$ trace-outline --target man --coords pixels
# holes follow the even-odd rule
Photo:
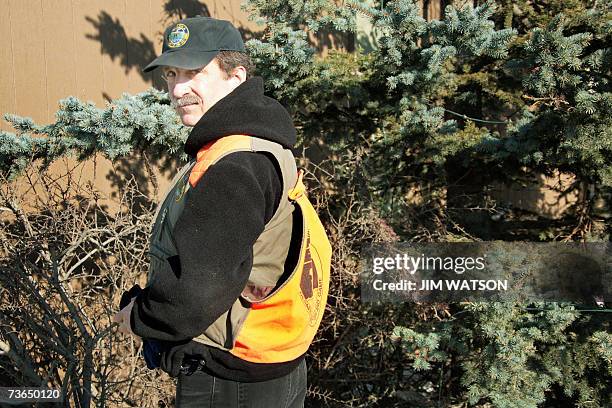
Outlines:
[[[150,242],[151,264],[147,288],[126,293],[121,311],[115,316],[121,331],[142,337],[145,341],[145,358],[150,369],[158,365],[172,376],[178,376],[176,407],[294,407],[303,406],[306,390],[306,368],[304,356],[321,320],[327,297],[331,248],[314,210],[308,201],[290,149],[296,141],[296,133],[288,113],[278,102],[264,95],[262,78],[252,76],[253,65],[247,55],[240,34],[229,22],[203,17],[184,19],[166,30],[162,54],[146,67],[145,71],[162,68],[171,101],[184,124],[193,128],[183,148],[193,160],[178,173],[169,192],[158,208]]]

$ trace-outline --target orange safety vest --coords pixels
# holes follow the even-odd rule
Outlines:
[[[307,197],[302,171],[297,171],[294,158],[290,151],[277,143],[245,135],[224,136],[204,146],[197,154],[196,161],[187,166],[177,177],[167,196],[176,200],[164,199],[158,211],[154,236],[159,236],[152,248],[152,255],[173,252],[171,248],[163,248],[173,241],[168,235],[172,229],[159,224],[177,217],[177,212],[182,210],[180,200],[188,189],[195,186],[209,168],[226,155],[239,151],[261,151],[270,153],[278,163],[282,174],[285,198],[254,245],[253,256],[253,268],[248,282],[239,299],[203,333],[193,340],[212,346],[223,349],[244,360],[257,363],[276,363],[294,360],[306,352],[314,337],[322,319],[328,295],[331,259],[331,246],[317,214]],[[155,277],[154,256],[149,281]],[[293,263],[288,263],[288,255]]]

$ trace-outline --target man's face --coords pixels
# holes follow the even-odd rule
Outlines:
[[[175,67],[163,67],[163,71],[167,81],[169,96],[179,115],[184,125],[193,127],[200,119],[214,104],[234,90],[242,81],[237,76],[227,75],[220,68],[215,58],[208,65],[203,68],[194,70],[188,70]]]

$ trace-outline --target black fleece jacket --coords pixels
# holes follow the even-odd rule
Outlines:
[[[253,263],[252,246],[278,207],[283,189],[279,170],[274,160],[263,153],[237,152],[226,156],[209,169],[196,186],[187,192],[184,210],[174,227],[173,234],[178,252],[178,259],[169,259],[174,274],[159,277],[137,297],[131,315],[131,325],[134,333],[144,338],[162,340],[166,347],[162,357],[162,368],[175,376],[185,355],[205,359],[207,370],[218,376],[239,381],[261,381],[284,375],[300,362],[301,357],[290,363],[272,364],[254,364],[239,359],[227,352],[200,344],[191,340],[202,332],[233,304],[246,284]],[[277,101],[264,95],[262,78],[256,77],[248,80],[210,108],[193,128],[185,144],[185,152],[193,158],[204,144],[223,136],[237,134],[252,135],[279,143],[290,149],[296,143],[296,134],[289,114]]]

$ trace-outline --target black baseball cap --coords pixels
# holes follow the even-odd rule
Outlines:
[[[164,34],[164,41],[161,55],[154,60],[143,69],[144,72],[149,72],[160,66],[172,66],[187,69],[195,69],[205,66],[222,50],[239,51],[245,52],[244,44],[240,32],[228,21],[205,17],[192,17],[180,21],[167,28]]]

